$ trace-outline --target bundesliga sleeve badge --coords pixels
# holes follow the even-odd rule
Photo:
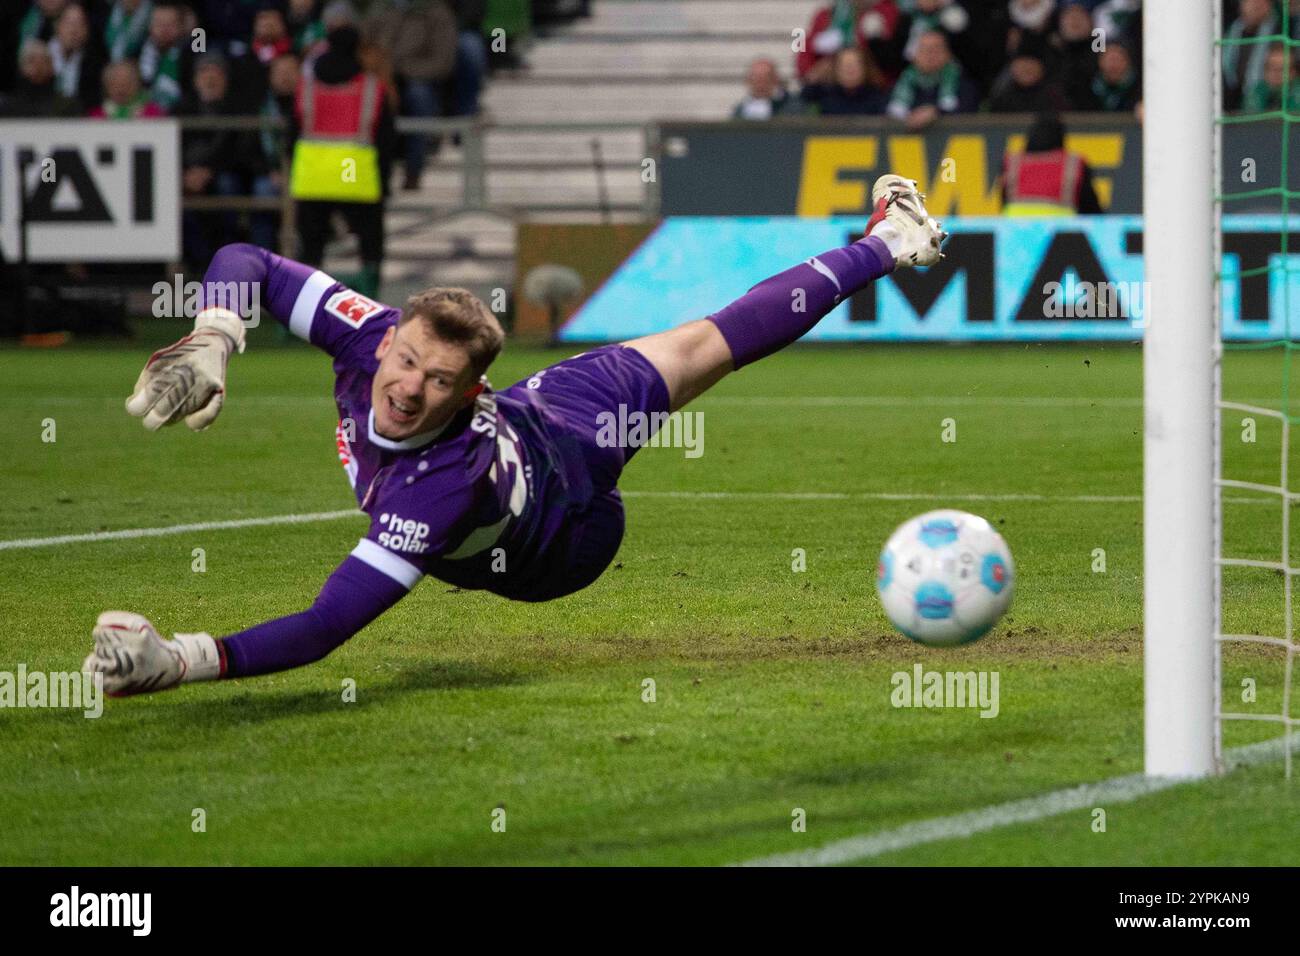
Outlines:
[[[330,296],[324,307],[326,312],[356,328],[360,328],[364,322],[380,312],[384,307],[363,295],[349,289],[343,289]]]

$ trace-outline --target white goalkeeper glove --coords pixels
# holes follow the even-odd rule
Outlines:
[[[132,416],[143,417],[146,429],[155,430],[184,418],[189,429],[198,431],[208,427],[220,412],[224,400],[226,367],[231,352],[244,350],[245,334],[243,323],[235,313],[222,308],[208,308],[196,317],[194,331],[174,344],[153,353],[139,377],[125,407]]]
[[[100,614],[93,632],[95,648],[83,663],[82,670],[89,674],[102,673],[104,692],[112,696],[126,696],[169,689],[183,682],[215,679],[220,676],[220,660],[216,642],[208,633],[176,634],[173,640],[164,640],[148,619],[138,614],[120,611],[107,611]]]

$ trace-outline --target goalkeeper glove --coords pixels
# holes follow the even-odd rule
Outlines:
[[[215,639],[206,633],[178,634],[170,641],[162,638],[148,619],[138,614],[119,611],[107,611],[100,614],[93,632],[95,648],[83,663],[82,670],[90,674],[102,673],[104,691],[111,696],[126,696],[169,689],[183,682],[217,679],[221,674],[220,654]]]
[[[221,308],[208,308],[198,314],[193,332],[172,345],[153,354],[140,375],[125,408],[132,416],[143,417],[146,429],[155,430],[184,418],[189,429],[198,431],[208,427],[220,412],[224,399],[226,366],[232,350],[243,351],[245,341],[244,324],[234,312]]]

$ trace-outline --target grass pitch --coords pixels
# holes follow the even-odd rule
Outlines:
[[[425,579],[405,601],[319,665],[264,678],[211,684],[107,704],[98,721],[72,711],[0,709],[0,864],[720,864],[799,849],[1141,770],[1141,356],[1134,347],[796,348],[744,370],[690,407],[704,413],[704,455],[687,460],[680,449],[643,449],[624,475],[629,527],[617,564],[587,591],[547,605],[516,604]],[[149,348],[80,347],[54,352],[0,352],[0,436],[6,448],[0,540],[348,509],[354,503],[334,452],[330,360],[259,331],[231,365],[227,406],[211,431],[147,433],[121,407]],[[356,518],[0,551],[0,670],[77,670],[97,612],[114,607],[146,613],[162,631],[227,633],[304,608],[366,527]],[[869,862],[900,864],[1293,864],[1298,788],[1275,762],[1107,809],[1106,833],[1087,811],[899,851]],[[874,596],[874,557],[889,532],[909,515],[947,505],[985,514],[1006,536],[1017,562],[1017,592],[1011,614],[981,643],[954,650],[925,649],[891,631]],[[891,707],[892,674],[925,670],[998,672],[999,715],[983,720],[976,710]],[[1245,647],[1224,661],[1225,707],[1255,714],[1281,712],[1283,653]],[[1282,633],[1282,582],[1275,572],[1231,572],[1224,581],[1227,629]],[[1225,507],[1229,552],[1277,559],[1281,524],[1278,503],[1234,493]],[[1225,474],[1276,483],[1281,430],[1225,417]],[[1225,370],[1225,397],[1277,404],[1281,391],[1281,360],[1273,353],[1232,353]],[[568,353],[509,348],[492,375],[502,387]],[[1275,736],[1275,724],[1232,724],[1228,746]]]

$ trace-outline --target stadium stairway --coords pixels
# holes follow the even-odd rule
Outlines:
[[[506,128],[489,130],[485,144],[488,204],[508,211],[508,216],[468,213],[445,218],[459,203],[464,150],[446,142],[429,164],[420,191],[396,193],[388,211],[388,258],[384,272],[384,296],[392,303],[429,284],[464,285],[483,295],[514,283],[515,221],[597,222],[639,220],[646,215],[641,163],[648,154],[643,124],[659,118],[711,120],[726,118],[742,93],[747,64],[757,55],[771,56],[787,75],[792,71],[791,30],[806,25],[818,0],[595,0],[592,17],[531,38],[524,53],[525,67],[493,75],[482,103],[489,120]],[[601,212],[601,184],[594,165],[594,143],[599,143],[609,212]],[[340,271],[356,265],[351,241],[336,244]],[[539,128],[524,130],[508,128],[520,124]]]

